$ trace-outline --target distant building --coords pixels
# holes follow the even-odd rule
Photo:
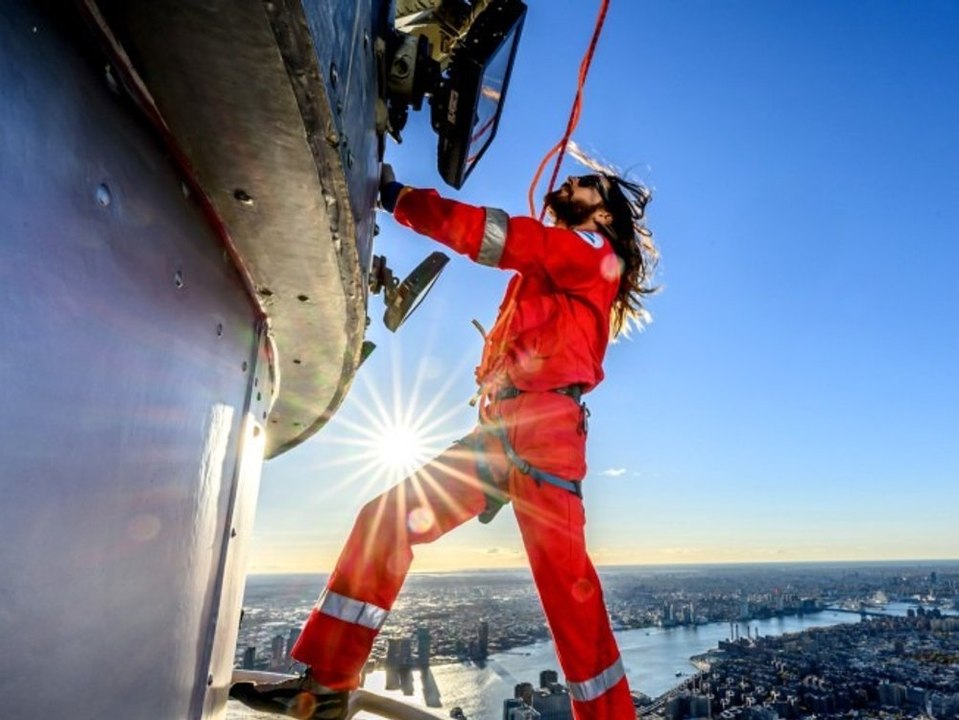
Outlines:
[[[285,638],[281,635],[275,635],[271,642],[271,669],[282,669],[286,664],[286,645]]]
[[[662,616],[662,624],[665,628],[674,624],[674,610],[673,605],[669,602],[664,602],[661,612]]]
[[[503,720],[540,720],[540,714],[534,709],[525,703],[520,699],[514,698],[504,700],[503,715]]]
[[[559,683],[556,671],[545,670],[540,673],[540,687],[536,690],[530,682],[520,683],[514,686],[514,697],[504,702],[504,720],[526,720],[526,718],[538,718],[542,720],[573,720],[571,700],[567,688]]]
[[[489,622],[484,620],[479,623],[478,630],[478,640],[476,650],[476,657],[480,659],[484,659],[488,657],[489,637]]]
[[[709,696],[705,695],[683,691],[672,697],[667,701],[664,710],[664,717],[670,720],[685,720],[689,718],[711,718],[711,708]]]
[[[898,683],[880,682],[878,688],[879,701],[882,706],[896,708],[902,706],[905,700],[906,692],[906,688]]]
[[[395,668],[399,666],[400,658],[400,646],[398,638],[387,638],[387,645],[386,658],[385,662],[387,667]]]
[[[388,668],[399,669],[407,669],[413,666],[412,646],[410,638],[388,638],[387,644],[386,664]]]
[[[558,683],[558,673],[554,670],[544,670],[540,672],[540,677],[539,688],[547,688]]]
[[[514,686],[514,699],[518,699],[527,705],[532,705],[533,687],[531,683],[523,682]]]
[[[711,711],[710,700],[708,696],[699,694],[693,694],[690,698],[689,716],[692,718],[711,718]]]
[[[554,683],[546,688],[540,688],[533,692],[532,706],[539,714],[542,720],[573,720],[571,699],[566,688],[558,683]]]
[[[416,630],[417,642],[417,660],[420,667],[428,667],[431,653],[431,637],[430,630],[425,627],[421,627]]]
[[[689,717],[690,703],[689,694],[684,692],[670,698],[666,703],[664,709],[664,717],[668,720],[683,720]]]
[[[292,662],[292,658],[291,654],[294,647],[299,638],[301,632],[300,628],[289,628],[286,644],[286,650],[285,654],[287,659]]]
[[[407,668],[412,667],[413,663],[412,646],[411,638],[401,638],[399,642],[400,644],[400,662],[401,666]]]

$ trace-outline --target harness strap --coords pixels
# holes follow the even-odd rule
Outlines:
[[[520,472],[529,476],[539,485],[545,482],[565,490],[582,499],[581,483],[567,480],[534,467],[517,453],[509,441],[504,427],[499,423],[494,423],[490,426],[501,442],[507,457],[510,461]]]
[[[484,524],[488,524],[509,500],[509,496],[497,485],[490,464],[486,461],[485,449],[481,441],[471,436],[467,436],[457,442],[467,447],[472,451],[477,474],[482,484],[486,502],[485,508],[478,516],[479,521]]]

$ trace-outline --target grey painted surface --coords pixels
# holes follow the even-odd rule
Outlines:
[[[267,453],[271,457],[298,444],[321,428],[341,403],[357,366],[365,327],[368,272],[372,250],[373,222],[379,163],[373,114],[376,92],[370,1],[316,0],[302,4],[296,0],[151,0],[147,2],[100,0],[104,16],[155,100],[201,185],[222,218],[265,309],[278,350],[281,390],[269,421]]]
[[[101,60],[78,45],[72,19],[58,27],[24,1],[0,3],[0,289],[2,295],[0,377],[7,413],[0,430],[0,714],[4,718],[68,717],[74,720],[178,720],[219,713],[232,660],[243,575],[244,539],[249,536],[261,464],[262,427],[273,390],[258,314],[220,240],[182,186],[164,148],[125,98],[110,91]]]

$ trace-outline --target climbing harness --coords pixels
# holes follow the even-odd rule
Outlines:
[[[475,458],[475,464],[486,498],[486,507],[479,516],[480,523],[488,524],[504,505],[509,502],[509,495],[496,478],[490,464],[487,460],[483,436],[489,434],[494,435],[500,443],[507,459],[519,472],[533,479],[538,487],[545,483],[563,489],[582,500],[581,481],[568,480],[533,466],[518,453],[509,440],[505,424],[501,419],[490,417],[480,408],[480,432],[461,439],[458,443],[469,449]],[[573,400],[581,409],[581,431],[588,432],[587,419],[590,413],[586,405],[581,399],[583,387],[577,383],[546,391],[563,395]],[[508,385],[483,394],[482,390],[474,396],[474,400],[484,396],[491,401],[513,400],[527,391]]]
[[[535,467],[516,453],[508,439],[505,427],[500,423],[495,423],[491,429],[501,442],[505,453],[510,462],[522,473],[530,477],[540,486],[545,483],[558,487],[571,493],[582,500],[580,481],[569,481]]]
[[[516,299],[522,277],[513,286],[504,304],[504,310],[489,333],[474,319],[473,324],[484,338],[484,351],[480,366],[476,371],[481,386],[469,402],[471,406],[479,405],[481,434],[492,433],[497,437],[509,462],[522,473],[530,477],[540,486],[545,483],[561,488],[582,499],[581,482],[567,480],[537,468],[520,456],[509,441],[505,425],[500,419],[489,417],[484,404],[515,398],[525,391],[509,385],[493,390],[482,379],[492,372],[495,358],[501,355],[506,343],[505,333],[516,307]],[[558,153],[547,193],[552,191],[569,142],[579,120],[582,106],[582,96],[589,70],[608,10],[609,0],[602,0],[594,31],[587,50],[580,64],[577,88],[566,129],[562,139],[549,151],[540,164],[530,186],[528,198],[531,215],[536,216],[534,197],[535,189],[549,160]],[[477,474],[484,486],[487,502],[485,510],[478,516],[481,522],[488,523],[509,500],[509,496],[497,483],[486,457],[482,438],[471,436],[459,441],[473,451],[476,457]],[[581,400],[583,389],[581,385],[569,385],[549,391],[565,395],[574,400],[581,408],[581,431],[585,433],[588,429],[589,410]],[[541,222],[545,215],[545,206],[539,214]]]

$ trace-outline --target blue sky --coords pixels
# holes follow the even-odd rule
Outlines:
[[[597,564],[928,558],[959,558],[959,281],[959,52],[959,5],[952,2],[652,2],[613,0],[586,90],[584,113],[574,137],[584,148],[626,169],[655,190],[647,217],[662,251],[659,294],[648,302],[655,321],[646,331],[609,348],[606,382],[588,397],[592,413],[586,493],[589,543]],[[475,414],[467,405],[481,342],[469,319],[490,325],[508,276],[456,256],[425,303],[395,337],[381,327],[382,299],[372,298],[370,338],[380,346],[363,367],[341,412],[319,436],[264,467],[251,571],[329,571],[359,507],[393,480],[374,456],[378,423],[368,417],[379,402],[387,417],[401,411],[431,426],[437,449],[469,430]],[[598,2],[532,0],[498,137],[462,192],[447,195],[525,215],[527,188],[540,157],[562,135]],[[418,550],[414,570],[522,565],[521,545],[511,513],[505,511],[488,527],[472,522],[432,546]],[[433,137],[425,113],[412,114],[403,145],[390,144],[387,157],[402,182],[439,188]],[[376,250],[402,275],[436,246],[383,217]],[[584,172],[567,162],[565,174]]]

